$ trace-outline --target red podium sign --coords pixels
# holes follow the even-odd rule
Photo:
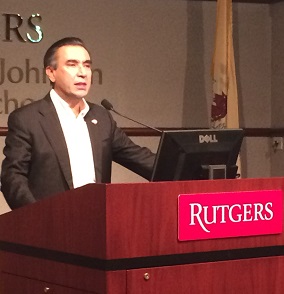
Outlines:
[[[280,234],[282,231],[282,217],[283,213],[282,194],[282,190],[267,190],[265,191],[241,191],[233,192],[211,193],[183,194],[179,195],[178,200],[178,240],[182,241],[193,240],[223,238],[245,236],[273,234]]]

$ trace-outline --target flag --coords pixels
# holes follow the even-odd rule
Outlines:
[[[215,37],[215,43],[212,66],[213,97],[213,100],[211,110],[211,128],[239,128],[239,122],[238,99],[235,65],[233,42],[232,13],[232,0],[217,0],[216,30]],[[240,155],[237,161],[238,169],[238,173],[241,174],[241,168]]]
[[[213,57],[212,68],[213,94],[213,101],[211,109],[211,127],[216,128],[239,128],[238,98],[237,89],[233,43],[232,24],[232,0],[217,0],[216,32],[215,37],[215,45]]]

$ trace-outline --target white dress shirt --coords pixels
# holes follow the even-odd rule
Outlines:
[[[83,99],[85,106],[81,111],[77,117],[67,103],[52,89],[50,92],[50,96],[53,103],[56,109],[61,125],[64,135],[68,150],[70,162],[74,188],[80,187],[89,183],[95,183],[95,173],[93,156],[91,143],[87,125],[84,119],[85,116],[89,110],[89,106],[86,102],[84,98]]]

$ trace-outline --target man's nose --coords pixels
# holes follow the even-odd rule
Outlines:
[[[83,65],[79,65],[78,68],[78,75],[80,76],[84,76],[85,77],[87,73],[86,74],[86,69]]]

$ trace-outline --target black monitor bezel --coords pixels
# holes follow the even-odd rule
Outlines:
[[[196,175],[185,178],[181,175],[181,171],[177,171],[178,167],[175,166],[175,171],[171,173],[169,171],[169,176],[165,175],[165,169],[171,169],[174,164],[176,164],[171,162],[177,157],[177,165],[185,159],[179,160],[182,156],[194,156],[194,154],[199,154],[199,160],[203,153],[209,155],[212,151],[211,158],[213,158],[214,152],[217,157],[220,155],[217,150],[221,146],[227,150],[225,151],[228,157],[224,162],[217,162],[218,165],[225,165],[227,170],[226,171],[225,178],[235,178],[237,175],[237,168],[236,163],[238,155],[239,155],[244,133],[243,129],[191,129],[189,130],[173,130],[163,131],[158,148],[152,174],[151,182],[162,181],[196,180],[209,179],[209,175],[208,166],[200,164],[199,171],[196,171]],[[183,155],[182,146],[176,146],[173,154],[166,154],[168,149],[169,141],[176,137],[181,136],[185,142],[186,138],[190,138],[200,135],[208,135],[222,137],[223,142],[219,142],[215,145],[210,145],[207,151],[205,146],[203,151],[201,147],[205,145],[196,145],[195,147],[193,142],[189,142],[188,146],[192,145],[191,148],[196,149],[196,151],[192,151]],[[181,170],[184,167],[180,167]],[[179,144],[175,141],[177,145]],[[214,147],[218,148],[214,149]]]

